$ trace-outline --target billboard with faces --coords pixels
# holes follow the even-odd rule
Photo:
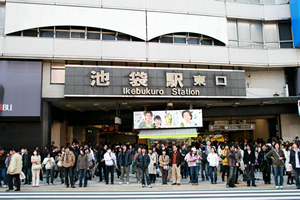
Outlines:
[[[182,128],[201,127],[203,126],[202,115],[202,109],[193,109],[191,110],[178,110],[156,111],[142,111],[134,112],[134,129],[149,129],[170,128]]]

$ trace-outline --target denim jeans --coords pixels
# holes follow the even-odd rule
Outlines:
[[[273,167],[274,171],[274,175],[275,173],[274,177],[275,185],[278,186],[278,174],[280,177],[280,186],[283,186],[283,171],[284,167],[283,166],[281,167]]]
[[[205,164],[201,164],[201,176],[203,180],[205,177],[204,178],[204,173],[205,171],[206,178],[207,180],[208,178],[208,172],[207,167],[207,163],[203,163]]]
[[[206,163],[207,174],[208,172],[208,177],[210,177],[210,173],[211,174],[209,162]]]
[[[295,175],[296,187],[299,188],[300,188],[299,176],[300,174],[300,168],[296,168],[295,170],[294,168]]]
[[[6,185],[7,185],[6,172],[6,168],[0,168],[0,188],[1,186],[1,178],[3,180],[3,184]]]
[[[49,174],[51,178],[51,182],[53,185],[54,174],[54,170],[52,169],[47,169],[46,172],[46,183],[49,184]]]
[[[82,179],[84,179],[84,187],[88,186],[87,185],[87,180],[85,176],[87,171],[87,169],[79,169],[79,186],[82,187]]]
[[[235,179],[237,167],[229,166],[229,174],[227,182],[226,186],[227,184],[229,187],[233,187],[235,183]]]
[[[30,184],[31,182],[31,168],[27,167],[23,167],[23,172],[25,176],[25,184],[28,184],[26,183]]]
[[[210,170],[211,172],[210,176],[212,184],[214,181],[216,184],[217,180],[217,167],[214,167],[210,166]]]
[[[198,176],[199,166],[190,166],[190,170],[191,174],[190,173],[191,183],[199,184],[198,183]]]
[[[68,168],[64,168],[65,182],[66,186],[69,186],[69,180],[70,178],[70,182],[71,186],[74,186],[73,172],[73,168],[72,166]]]
[[[148,171],[148,168],[145,169],[139,168],[141,176],[142,185],[145,185],[145,176],[146,178],[147,183],[148,187],[150,184],[151,186],[150,179]]]

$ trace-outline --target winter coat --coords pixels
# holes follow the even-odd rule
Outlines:
[[[289,163],[292,165],[293,169],[296,169],[296,162],[295,155],[296,153],[294,149],[290,151],[290,156]],[[299,161],[300,163],[300,151],[298,154]]]
[[[80,154],[77,159],[76,169],[85,169],[89,168],[89,164],[88,155],[86,154],[80,155],[82,154]]]
[[[284,158],[283,160],[279,160],[279,158],[276,153],[275,151],[277,150],[274,149],[272,150],[266,154],[267,159],[268,158],[272,158],[272,157],[276,160],[271,159],[273,160],[273,167],[281,167],[285,165],[283,164],[285,160],[286,159],[283,151],[281,150],[280,149],[278,154],[281,155],[279,156]]]
[[[209,166],[214,167],[218,167],[219,165],[219,156],[215,153],[209,153],[207,159],[209,163]]]
[[[224,155],[223,164],[223,165],[228,166],[227,152],[229,150],[223,149],[222,152],[223,157]]]
[[[148,166],[148,170],[149,174],[156,174],[156,161],[157,161],[156,157],[157,157],[155,153],[151,153],[153,154],[148,154],[150,159],[150,162]]]
[[[71,151],[68,156],[68,162],[66,162],[66,153],[63,154],[61,160],[62,166],[66,168],[68,168],[74,166],[75,162],[75,156]]]
[[[125,166],[127,167],[132,164],[131,156],[131,152],[128,150],[126,150],[125,155]],[[119,165],[122,166],[123,166],[122,160],[122,156],[123,150],[119,152],[117,160]]]
[[[20,174],[22,171],[22,156],[18,153],[14,153],[16,154],[13,154],[8,168],[7,170],[7,174],[13,175],[16,174]]]
[[[150,163],[150,158],[148,154],[146,152],[144,155],[141,153],[136,157],[136,161],[138,168],[145,169],[147,168]]]
[[[43,163],[45,167],[46,170],[51,170],[52,169],[54,164],[55,164],[55,162],[53,158],[53,157],[48,158],[47,156],[45,159],[44,157]]]
[[[163,167],[165,165],[169,165],[169,156],[167,155],[163,156],[162,154],[160,157],[159,155],[159,162],[161,167]]]

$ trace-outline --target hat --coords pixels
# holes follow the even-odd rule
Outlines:
[[[272,145],[269,143],[266,145],[271,147]]]
[[[198,150],[194,147],[190,150],[195,151],[196,151]]]

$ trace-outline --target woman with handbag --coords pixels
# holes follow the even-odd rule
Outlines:
[[[150,160],[150,162],[148,166],[148,170],[151,182],[151,183],[155,183],[156,169],[156,155],[153,151],[153,150],[152,146],[149,150],[149,155],[148,153]]]
[[[31,156],[32,170],[32,183],[33,187],[39,187],[40,173],[41,168],[42,170],[41,161],[41,157],[42,156],[38,155],[38,153],[36,149],[33,151],[33,155]]]
[[[48,153],[46,158],[44,158],[43,163],[45,167],[46,171],[46,182],[49,186],[49,174],[51,178],[50,186],[51,185],[53,185],[54,174],[53,170],[54,170],[53,168],[55,164],[55,162],[53,158],[50,153]]]
[[[273,160],[273,164],[274,174],[275,174],[274,179],[276,187],[276,189],[279,189],[278,180],[278,175],[280,175],[280,189],[283,189],[283,175],[285,158],[286,160],[284,153],[280,148],[280,147],[279,143],[276,143],[275,146],[275,148],[268,153],[266,155],[267,158],[271,158]]]
[[[219,163],[219,157],[217,153],[216,152],[215,146],[211,148],[211,153],[209,153],[207,159],[209,163],[210,167],[211,175],[210,173],[211,179],[211,184],[217,184],[217,170]]]
[[[169,157],[170,156],[166,155],[166,150],[164,150],[166,149],[162,150],[162,155],[160,155],[159,160],[160,165],[162,174],[162,185],[167,185],[167,179],[169,167]]]
[[[201,161],[199,161],[203,158],[201,157],[197,154],[197,149],[194,147],[193,147],[190,152],[189,154],[190,170],[191,182],[193,186],[195,184],[197,187],[198,183],[198,177],[199,165]]]

